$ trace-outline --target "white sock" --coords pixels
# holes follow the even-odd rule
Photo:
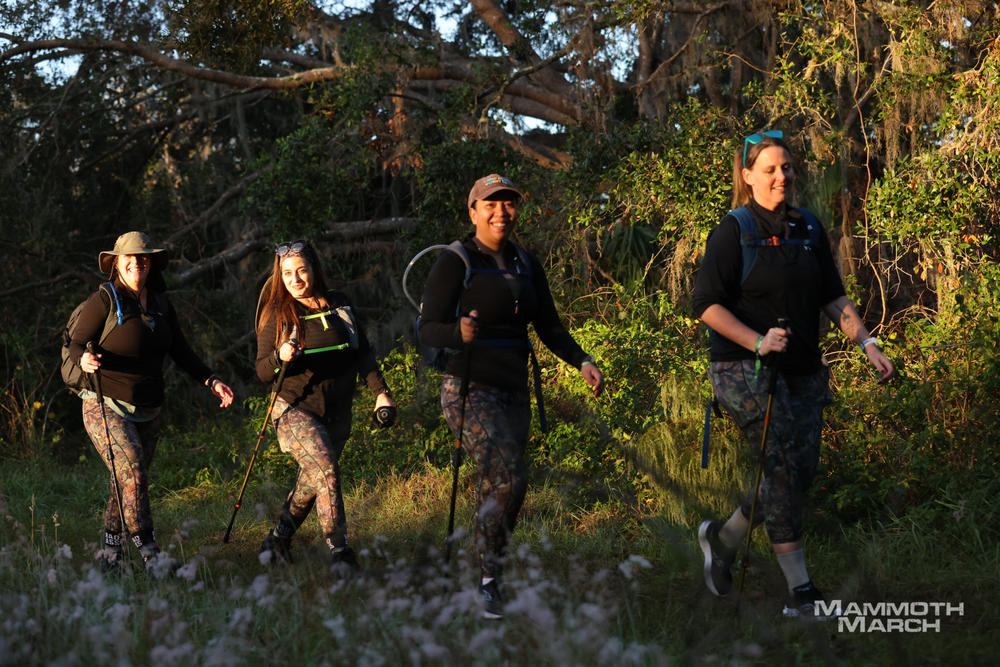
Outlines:
[[[776,554],[779,566],[784,574],[790,593],[795,588],[809,582],[810,580],[805,563],[803,550],[801,548],[794,551]]]
[[[750,523],[743,515],[741,508],[738,507],[731,516],[720,529],[718,535],[721,542],[727,547],[733,549],[737,549],[745,543],[747,532],[750,527]]]
[[[483,577],[481,581],[481,585],[484,586],[488,584],[493,581],[494,581],[494,577]]]

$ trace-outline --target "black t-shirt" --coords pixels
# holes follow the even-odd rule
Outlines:
[[[479,344],[472,346],[470,381],[511,392],[526,391],[528,350],[525,346],[489,345],[489,341],[526,340],[528,323],[532,324],[541,341],[555,354],[578,369],[587,356],[563,325],[559,317],[542,267],[532,255],[525,253],[529,267],[511,276],[496,272],[500,267],[493,255],[480,251],[471,235],[462,241],[473,269],[483,269],[494,273],[472,273],[468,290],[462,290],[466,267],[461,258],[451,251],[442,252],[431,270],[425,286],[419,332],[422,341],[433,347],[450,348],[463,351],[449,359],[445,372],[460,378],[464,373],[465,357],[456,311],[458,307],[463,316],[476,309],[479,313]],[[502,249],[504,265],[517,270],[522,260],[513,244],[505,243]]]
[[[820,366],[819,335],[819,315],[822,308],[845,293],[825,232],[821,226],[819,243],[815,246],[789,245],[758,248],[753,270],[742,285],[742,253],[739,222],[728,214],[709,236],[704,258],[696,278],[693,302],[696,315],[700,317],[709,306],[718,304],[726,308],[739,320],[762,335],[770,328],[776,326],[779,317],[788,318],[792,332],[787,351],[778,357],[781,370],[789,374],[809,374]],[[804,221],[795,210],[783,206],[772,213],[751,201],[748,207],[757,224],[760,237],[807,238],[809,234]],[[730,361],[756,358],[753,352],[713,332],[711,339],[711,361]]]
[[[348,409],[357,385],[359,375],[363,378],[374,396],[388,390],[364,331],[356,317],[352,318],[356,325],[355,347],[351,345],[351,337],[344,321],[336,311],[340,308],[353,309],[345,294],[331,290],[326,296],[330,308],[312,309],[296,302],[295,306],[301,323],[298,335],[306,350],[289,364],[279,394],[292,407],[303,409],[323,420],[338,414],[338,409]],[[262,382],[271,383],[276,379],[281,367],[275,344],[275,320],[269,317],[257,333],[257,352],[256,371]]]
[[[163,365],[165,357],[170,356],[183,371],[199,382],[205,382],[211,371],[195,354],[181,331],[174,308],[164,294],[147,291],[147,305],[144,312],[133,293],[116,278],[113,286],[122,310],[122,323],[111,329],[107,337],[97,349],[102,355],[100,360],[101,388],[104,395],[136,406],[154,408],[162,405],[164,396]],[[111,298],[102,288],[88,298],[80,314],[75,332],[70,344],[70,356],[77,365],[88,341],[99,342],[110,309],[117,309]]]

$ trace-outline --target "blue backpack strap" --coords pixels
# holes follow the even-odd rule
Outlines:
[[[822,228],[820,222],[812,212],[805,208],[793,207],[791,208],[801,216],[807,227],[808,234],[808,239],[796,240],[801,241],[803,245],[814,246],[818,246],[820,241]]]
[[[741,286],[750,274],[757,257],[757,249],[764,243],[759,235],[756,224],[746,206],[735,208],[729,212],[738,222],[740,229],[740,242],[742,250],[742,273],[740,282]]]

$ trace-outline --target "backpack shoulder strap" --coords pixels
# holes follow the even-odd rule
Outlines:
[[[98,344],[103,344],[104,341],[114,327],[123,323],[124,317],[120,300],[113,284],[109,281],[99,285],[99,289],[109,296],[110,302],[108,312],[102,332],[98,340]]]
[[[757,257],[757,252],[762,242],[755,222],[746,206],[735,208],[729,212],[738,222],[740,229],[740,243],[742,250],[742,272],[740,282],[741,286],[750,274]]]
[[[815,215],[806,208],[792,207],[800,215],[807,226],[807,231],[809,232],[808,241],[808,245],[814,246],[819,244],[821,236],[821,224]]]
[[[532,264],[528,252],[518,243],[511,241],[512,244],[516,251],[520,268],[515,272],[530,278],[532,275]]]

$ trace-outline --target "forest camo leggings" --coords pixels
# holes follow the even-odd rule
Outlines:
[[[468,395],[461,438],[463,448],[477,465],[475,538],[483,577],[499,578],[502,572],[502,559],[526,494],[528,478],[525,450],[529,432],[531,415],[529,395],[525,392],[511,393],[473,383]],[[445,418],[455,437],[459,438],[458,425],[461,407],[460,389],[461,381],[453,376],[446,376],[442,384],[441,401]]]
[[[350,401],[346,408],[331,417],[329,425],[307,412],[289,406],[285,400],[278,396],[274,404],[275,423],[279,445],[282,451],[291,454],[300,468],[295,483],[286,500],[275,531],[278,536],[290,538],[305,520],[315,504],[320,525],[331,547],[342,547],[347,545],[346,517],[341,485],[339,459],[350,431]]]
[[[108,431],[111,437],[111,452],[114,462],[114,468],[121,494],[121,501],[129,534],[144,544],[154,544],[152,519],[148,492],[149,484],[148,473],[155,451],[161,426],[160,416],[146,422],[132,422],[125,419],[109,408],[105,408]],[[94,399],[82,400],[82,413],[84,426],[95,448],[110,472],[112,468],[100,401]],[[105,529],[108,533],[119,534],[123,530],[116,497],[115,478],[110,475],[110,492],[104,515]]]

